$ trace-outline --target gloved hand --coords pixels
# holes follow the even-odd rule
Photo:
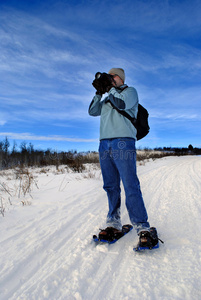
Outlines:
[[[96,90],[96,94],[101,95],[105,93],[105,89],[103,88],[102,84],[98,79],[94,79],[92,83],[92,84],[97,91]]]

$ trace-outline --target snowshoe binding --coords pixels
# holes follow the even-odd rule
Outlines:
[[[148,232],[148,230],[141,231],[139,234],[139,241],[138,245],[133,249],[136,251],[146,250],[146,249],[150,250],[154,249],[159,248],[159,241],[163,243],[163,241],[158,238],[157,231],[155,227],[151,227]]]

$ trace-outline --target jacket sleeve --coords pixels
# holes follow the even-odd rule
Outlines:
[[[89,115],[93,116],[97,116],[101,115],[102,104],[101,100],[101,96],[99,95],[95,95],[92,100],[89,107],[88,111]]]
[[[118,92],[115,88],[111,88],[108,94],[109,99],[113,104],[113,105],[119,109],[126,110],[130,109],[137,105],[138,103],[138,97],[136,89],[132,87],[127,87],[127,88],[122,91],[123,92]]]

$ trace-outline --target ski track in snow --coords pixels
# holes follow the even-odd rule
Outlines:
[[[201,157],[191,156],[185,157],[168,157],[148,162],[144,165],[138,166],[138,174],[146,207],[148,212],[150,224],[156,227],[160,238],[165,242],[159,249],[140,253],[133,251],[133,247],[137,244],[138,238],[134,229],[128,234],[116,243],[111,245],[96,245],[92,240],[92,235],[98,233],[98,229],[103,226],[107,212],[107,201],[106,194],[102,188],[102,181],[99,170],[95,178],[86,178],[81,174],[72,174],[68,173],[57,175],[52,173],[46,174],[37,174],[39,189],[34,189],[30,206],[19,206],[19,199],[13,200],[13,204],[5,213],[5,217],[0,216],[1,229],[0,244],[1,255],[0,264],[0,300],[41,300],[45,299],[54,300],[66,299],[71,300],[94,300],[111,299],[126,300],[130,299],[157,300],[182,299],[201,300],[201,245],[200,241],[201,215]],[[122,189],[122,223],[129,223],[128,217],[124,202],[124,194]]]

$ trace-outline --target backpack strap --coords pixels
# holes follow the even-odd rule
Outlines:
[[[116,107],[115,106],[110,100],[107,102],[110,102],[111,106],[119,112],[117,113],[119,113],[131,121],[131,123],[135,126],[137,119],[133,117],[130,116],[125,110],[121,110]],[[120,92],[121,92],[128,87],[127,85],[122,88],[115,88]]]

